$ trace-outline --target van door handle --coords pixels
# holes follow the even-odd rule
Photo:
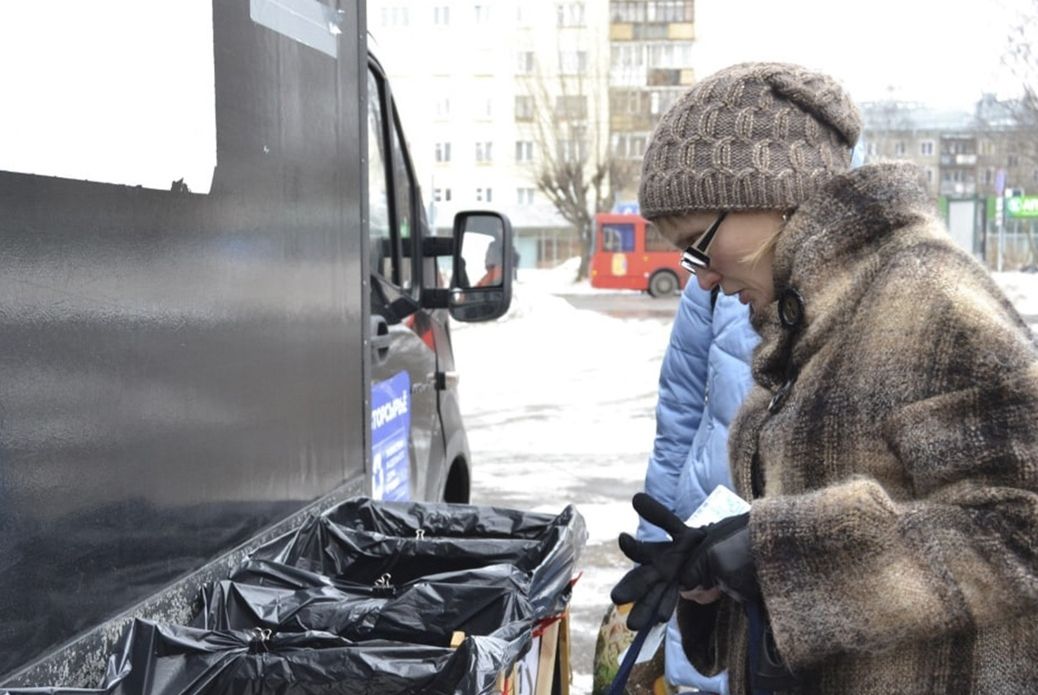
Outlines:
[[[376,365],[382,365],[388,358],[389,350],[392,338],[389,333],[389,328],[385,318],[379,315],[373,315],[371,318],[371,329],[370,338],[373,363]]]

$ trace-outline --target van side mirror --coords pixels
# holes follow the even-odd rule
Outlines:
[[[503,315],[510,306],[514,261],[512,230],[509,220],[505,215],[488,211],[463,211],[455,215],[453,229],[454,252],[453,257],[453,268],[448,305],[450,315],[458,321],[473,322],[493,320]]]

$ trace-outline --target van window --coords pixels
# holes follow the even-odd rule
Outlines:
[[[603,250],[610,252],[631,252],[634,250],[635,232],[633,223],[607,223],[602,225],[603,246]]]
[[[412,287],[412,279],[413,262],[416,257],[412,247],[414,236],[414,186],[403,146],[403,139],[398,119],[394,117],[393,140],[393,151],[394,185],[397,231],[403,257],[401,264],[399,285],[406,290]]]
[[[393,281],[394,258],[389,221],[389,203],[385,149],[383,137],[383,118],[381,92],[377,79],[369,70],[368,78],[368,203],[371,271]]]

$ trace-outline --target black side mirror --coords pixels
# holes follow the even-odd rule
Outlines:
[[[451,316],[459,321],[474,322],[493,320],[503,315],[510,306],[514,261],[512,230],[508,217],[498,213],[486,211],[464,211],[456,214],[453,229],[454,252],[453,257],[453,269],[448,306]]]

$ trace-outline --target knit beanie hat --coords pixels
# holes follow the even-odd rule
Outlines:
[[[861,131],[861,115],[847,94],[834,79],[797,65],[778,63],[746,63],[729,67],[697,83],[667,111],[655,129],[644,158],[639,194],[641,216],[650,219],[699,211],[759,209],[776,210],[795,208],[833,176],[849,169],[852,149]]]

